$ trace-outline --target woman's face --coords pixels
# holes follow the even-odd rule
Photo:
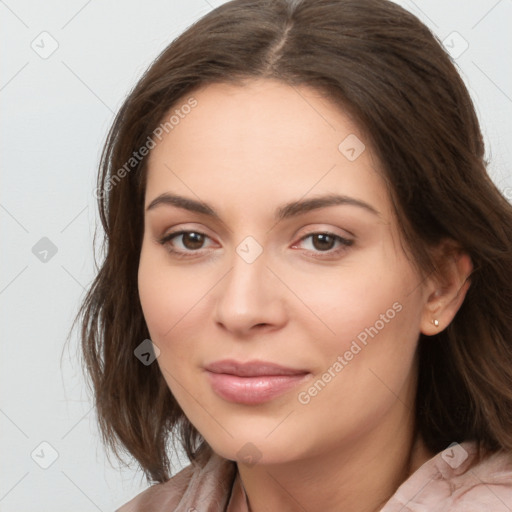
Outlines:
[[[310,88],[291,86],[263,79],[240,86],[213,84],[195,93],[196,107],[179,109],[188,99],[172,108],[180,111],[179,119],[155,146],[149,158],[145,207],[145,229],[139,269],[140,300],[152,341],[161,350],[157,361],[165,379],[187,417],[217,453],[229,459],[273,463],[290,461],[391,439],[411,428],[416,378],[415,354],[426,294],[422,281],[403,251],[389,198],[369,144],[344,112]],[[269,377],[267,368],[259,368],[266,377],[229,376],[235,369],[206,370],[210,364],[227,359],[238,362],[269,362],[300,372],[293,377]]]

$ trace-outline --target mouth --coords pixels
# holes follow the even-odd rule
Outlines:
[[[229,360],[223,360],[211,364],[204,368],[213,391],[220,397],[228,401],[241,404],[255,405],[267,402],[297,386],[311,376],[309,371],[302,369],[296,369],[262,361],[252,361],[245,363]]]

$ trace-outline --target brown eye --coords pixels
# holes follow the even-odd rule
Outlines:
[[[178,232],[168,234],[159,240],[159,243],[167,248],[172,253],[177,256],[181,255],[185,256],[200,252],[201,249],[205,249],[205,242],[211,238],[204,234],[204,233],[192,231],[180,231]]]
[[[318,258],[323,257],[336,257],[347,251],[349,247],[353,245],[354,241],[329,232],[317,232],[315,233],[311,233],[301,238],[300,243],[305,250],[313,256]],[[293,246],[293,248],[297,248],[299,244]]]
[[[334,246],[335,241],[335,237],[331,235],[322,233],[312,235],[312,240],[314,248],[320,251],[324,251],[332,249]]]
[[[187,232],[182,234],[182,240],[183,246],[188,249],[193,250],[200,249],[204,243],[205,237],[203,234],[194,232]]]

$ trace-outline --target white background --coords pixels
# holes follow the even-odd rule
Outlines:
[[[93,193],[101,148],[115,112],[140,75],[163,48],[194,21],[222,2],[153,0],[148,2],[83,0],[65,1],[0,0],[1,74],[0,78],[2,175],[0,193],[1,248],[0,309],[2,324],[2,355],[0,359],[0,510],[4,512],[50,511],[54,512],[113,511],[147,486],[140,471],[109,465],[99,439],[95,417],[78,362],[76,332],[72,335],[70,345],[63,351],[72,318],[94,274],[92,238],[98,220]],[[456,60],[477,107],[487,145],[491,177],[512,200],[512,74],[511,70],[512,30],[512,0],[404,0],[399,2],[418,16],[443,40],[447,39],[457,52],[463,49],[464,41],[452,32],[457,31],[470,46]],[[57,253],[44,264],[31,252],[34,245],[45,236],[57,247]],[[51,50],[52,37],[58,44],[57,50],[45,60],[30,45]],[[59,456],[48,469],[43,469],[30,457],[35,448],[38,462],[50,462],[53,449]],[[54,448],[39,446],[44,440]],[[39,36],[44,30],[52,36]]]

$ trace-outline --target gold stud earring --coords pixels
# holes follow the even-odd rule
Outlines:
[[[439,321],[437,319],[433,319],[435,320],[432,320],[432,322],[436,328],[437,327],[439,326]]]

